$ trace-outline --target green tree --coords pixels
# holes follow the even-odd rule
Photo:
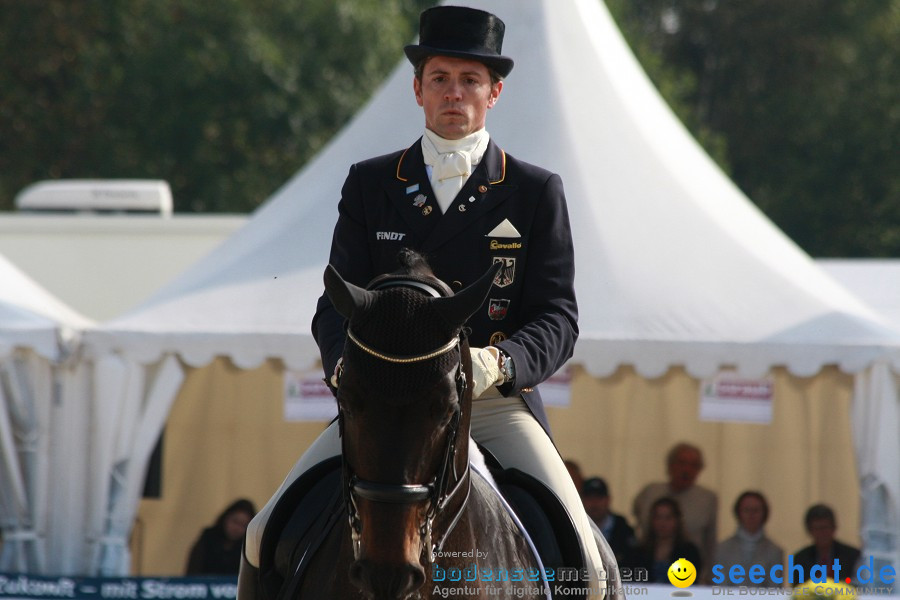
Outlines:
[[[187,0],[114,0],[74,2],[67,0],[0,0],[0,208],[11,209],[14,194],[35,180],[59,178],[160,178],[171,182],[177,211],[251,211],[309,159],[357,110],[402,56],[403,41],[414,39],[419,10],[433,3],[422,0],[219,0],[210,3]]]
[[[802,247],[815,256],[900,256],[900,167],[896,146],[900,131],[900,0],[744,0],[735,3],[716,0],[607,0],[627,37],[659,88],[691,130],[745,192],[767,215]]]

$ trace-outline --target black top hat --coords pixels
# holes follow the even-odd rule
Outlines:
[[[605,497],[609,495],[607,485],[603,479],[598,477],[590,478],[584,481],[582,489],[582,495],[595,495]]]
[[[439,55],[477,60],[492,68],[502,77],[506,77],[513,68],[513,59],[500,55],[505,28],[504,22],[491,13],[466,7],[450,6],[439,6],[422,11],[420,18],[419,45],[405,45],[406,56],[415,65],[423,59],[432,55]]]

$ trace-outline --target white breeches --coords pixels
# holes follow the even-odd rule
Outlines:
[[[586,514],[579,494],[555,446],[520,397],[504,398],[498,397],[473,401],[473,413],[471,423],[471,437],[490,451],[504,467],[517,468],[541,481],[556,493],[568,511],[577,529],[591,578],[591,588],[604,594],[607,577],[593,535],[589,518]],[[254,566],[259,566],[259,549],[265,525],[277,500],[298,477],[319,462],[340,454],[341,448],[336,421],[328,427],[299,459],[277,491],[251,522],[247,529],[245,549],[246,558]]]

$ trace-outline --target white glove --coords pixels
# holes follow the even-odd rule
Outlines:
[[[499,350],[492,346],[484,348],[470,348],[472,365],[473,387],[473,399],[476,399],[484,393],[489,388],[503,381],[499,365]]]
[[[334,371],[330,378],[331,387],[335,391],[338,387],[340,376],[343,368],[342,365],[343,357],[340,357],[337,362],[335,366]]]

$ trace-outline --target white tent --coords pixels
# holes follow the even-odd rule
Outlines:
[[[0,412],[0,526],[3,542],[0,558],[0,571],[20,571],[43,572],[60,569],[63,555],[69,554],[85,533],[80,527],[87,504],[66,498],[66,494],[87,472],[86,456],[69,460],[70,447],[88,447],[87,416],[78,402],[85,395],[68,393],[79,380],[79,369],[66,361],[77,344],[77,334],[92,323],[61,303],[0,255]]]
[[[816,264],[891,323],[896,328],[900,329],[900,259],[874,259],[817,259]]]
[[[897,392],[900,388],[900,370],[887,368],[884,364],[874,366],[867,378],[857,378],[857,396],[870,401],[856,403],[853,417],[863,498],[863,528],[869,551],[879,553],[885,561],[892,560],[896,566],[900,544],[900,446],[900,397]],[[893,259],[818,259],[817,263],[822,269],[862,299],[896,328],[900,330],[900,261]]]
[[[573,360],[600,378],[627,364],[643,377],[657,377],[676,367],[699,379],[730,366],[751,377],[778,367],[805,378],[832,364],[849,373],[862,373],[900,341],[900,335],[822,271],[753,206],[702,151],[661,99],[630,52],[603,4],[597,0],[481,0],[469,3],[499,14],[508,24],[504,52],[517,60],[497,107],[488,117],[488,131],[508,153],[558,172],[565,183],[576,248],[581,334]],[[403,59],[372,100],[322,152],[260,208],[246,226],[136,310],[87,334],[86,340],[98,362],[97,404],[129,413],[114,415],[123,431],[114,455],[108,515],[93,520],[93,535],[102,541],[93,567],[110,574],[127,571],[127,535],[136,510],[146,460],[182,380],[180,363],[201,368],[219,355],[248,370],[273,357],[294,368],[309,368],[319,356],[308,329],[327,256],[341,185],[351,162],[409,145],[421,134],[422,116],[412,97],[411,68]],[[856,402],[866,406],[872,398],[858,397]],[[110,413],[97,411],[106,424]]]

